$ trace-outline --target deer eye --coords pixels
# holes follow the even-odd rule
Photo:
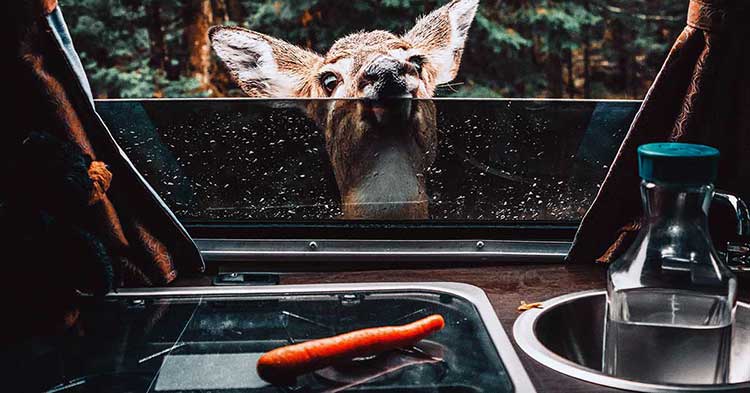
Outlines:
[[[328,95],[332,94],[339,82],[338,77],[334,73],[328,72],[323,74],[320,78],[320,82],[326,91]]]
[[[413,56],[411,56],[408,60],[408,62],[412,64],[415,68],[417,72],[417,74],[421,75],[423,66],[425,60],[423,56],[417,55]]]

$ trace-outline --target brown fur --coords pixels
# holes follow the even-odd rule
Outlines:
[[[425,188],[425,173],[430,165],[434,162],[437,145],[436,120],[436,109],[431,101],[413,101],[413,113],[411,118],[395,126],[400,135],[383,137],[381,130],[376,126],[361,122],[367,105],[360,101],[343,100],[331,102],[313,102],[309,104],[311,114],[319,110],[315,106],[328,105],[335,107],[325,121],[316,120],[320,123],[337,125],[325,128],[326,149],[329,155],[342,200],[342,208],[345,218],[386,219],[428,218],[428,200]],[[371,214],[362,201],[358,199],[354,191],[367,177],[373,175],[373,168],[378,155],[383,153],[383,149],[394,146],[404,150],[408,157],[419,187],[418,197],[410,201],[404,201],[399,208],[383,210],[376,217]]]

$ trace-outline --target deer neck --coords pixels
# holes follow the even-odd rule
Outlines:
[[[357,175],[355,179],[351,179],[341,190],[344,218],[406,219],[426,219],[428,215],[428,201],[425,189],[425,178],[421,164],[415,158],[419,153],[414,143],[406,143],[401,140],[389,140],[373,144],[365,155],[370,158],[356,171]]]

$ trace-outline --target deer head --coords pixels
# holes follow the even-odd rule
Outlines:
[[[308,114],[324,132],[327,149],[342,200],[342,209],[346,218],[387,219],[428,218],[428,206],[424,173],[434,160],[437,141],[435,106],[429,101],[411,99],[432,97],[437,86],[454,80],[459,67],[466,37],[477,8],[478,0],[454,0],[420,19],[403,37],[384,31],[359,32],[336,40],[325,57],[272,37],[237,27],[214,26],[210,31],[212,46],[240,88],[249,96],[263,98],[334,98],[338,100],[313,100],[306,107]]]

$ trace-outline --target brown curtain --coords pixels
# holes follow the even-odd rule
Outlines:
[[[720,173],[716,186],[750,198],[750,0],[691,0],[689,4],[687,25],[671,49],[663,66],[646,96],[593,204],[583,219],[568,257],[569,261],[578,263],[609,262],[621,254],[630,244],[638,227],[641,209],[636,149],[641,144],[668,141],[698,143],[714,146],[721,151]],[[719,221],[718,227],[732,227],[728,219]],[[720,247],[721,243],[715,236],[714,242]]]
[[[56,2],[48,0],[6,1],[2,6],[6,19],[1,28],[4,37],[0,49],[4,53],[5,85],[2,132],[0,136],[0,222],[5,233],[4,241],[6,283],[24,294],[18,297],[23,308],[19,313],[28,317],[18,327],[33,325],[50,327],[57,323],[69,324],[76,314],[73,303],[78,292],[102,293],[116,287],[163,285],[173,282],[179,273],[195,273],[203,270],[203,261],[193,242],[171,212],[135,169],[114,140],[95,110],[89,86]]]

